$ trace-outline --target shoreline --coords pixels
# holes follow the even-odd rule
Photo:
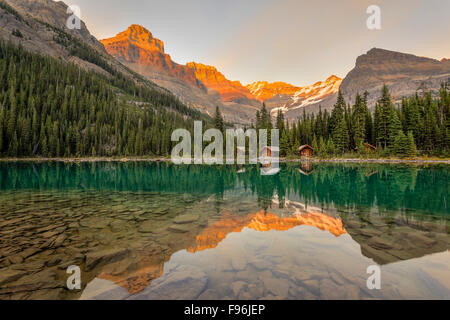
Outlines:
[[[354,158],[332,158],[328,159],[322,158],[315,158],[305,159],[297,158],[293,159],[287,158],[280,158],[280,163],[299,163],[303,162],[322,163],[369,163],[392,164],[398,164],[402,163],[409,164],[450,164],[450,159],[445,158],[443,159],[435,159],[419,158],[409,159],[387,158],[372,159]],[[11,162],[52,162],[75,163],[111,162],[171,162],[170,158],[166,158],[162,157],[154,158],[125,157],[117,158],[108,157],[76,158],[44,158],[32,157],[30,158],[0,158],[0,163]]]

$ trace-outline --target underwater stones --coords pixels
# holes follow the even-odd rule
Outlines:
[[[392,262],[398,261],[398,258],[392,255],[385,251],[375,249],[370,246],[363,244],[361,244],[361,252],[364,256],[369,257],[371,257],[376,263],[380,264],[384,264]]]
[[[197,299],[198,300],[218,300],[220,299],[220,295],[214,290],[210,289],[207,289],[201,294],[200,295]]]
[[[271,271],[267,270],[260,272],[259,277],[260,279],[263,283],[266,290],[276,296],[286,296],[288,295],[289,287],[290,287],[289,283],[290,282],[285,279],[281,278],[278,278],[273,275]]]
[[[20,255],[24,260],[36,254],[37,253],[42,251],[42,249],[38,248],[28,248],[26,249],[20,253]]]
[[[98,251],[91,252],[86,255],[86,270],[89,271],[95,268],[95,267],[118,261],[124,258],[128,253],[128,249],[120,248],[112,248],[114,249],[109,249]]]
[[[234,271],[240,271],[245,270],[247,266],[247,262],[245,258],[241,256],[233,256],[231,260],[231,265]]]
[[[267,261],[260,257],[252,257],[248,260],[248,264],[250,265],[258,271],[262,271],[268,269]]]
[[[0,269],[0,286],[2,286],[10,282],[16,281],[17,280],[26,274],[26,272],[22,271],[5,268],[4,269]]]
[[[255,274],[247,270],[243,270],[243,271],[236,272],[236,274],[235,278],[238,280],[242,280],[247,281],[252,278],[255,277]]]
[[[45,264],[43,261],[32,261],[34,262],[29,262],[10,266],[11,269],[17,270],[24,271],[28,273],[34,272],[38,272],[43,269],[43,268]]]
[[[43,283],[43,284],[47,283],[51,283],[55,281],[56,279],[56,272],[52,270],[44,270],[39,272],[21,277],[19,281],[18,280],[17,285],[23,285],[34,284]]]
[[[329,279],[322,279],[320,282],[320,298],[327,300],[343,300],[341,299],[355,300],[359,299],[359,295],[360,289],[353,285],[338,285],[333,281]]]
[[[51,257],[46,263],[47,268],[48,267],[52,267],[56,266],[60,263],[62,262],[62,258],[59,256],[55,256]]]
[[[117,233],[127,229],[128,223],[125,222],[120,220],[114,220],[110,225],[111,231],[115,233]]]
[[[437,242],[436,240],[426,236],[424,233],[412,233],[412,232],[407,234],[407,238],[416,245],[423,248],[429,248],[437,244]]]
[[[290,278],[292,277],[292,269],[288,266],[282,264],[278,264],[275,268],[272,269],[273,274],[277,277]]]
[[[67,238],[64,234],[62,234],[58,236],[51,245],[50,247],[55,248],[61,247],[63,243]]]
[[[192,228],[192,227],[185,225],[173,224],[167,228],[167,230],[176,233],[185,233],[189,232]]]
[[[246,289],[247,287],[247,283],[243,281],[236,281],[232,283],[230,287],[233,292],[234,296],[237,297],[238,297],[242,290]]]
[[[23,262],[24,261],[23,257],[19,254],[17,254],[15,255],[9,256],[7,259],[7,260],[9,263],[10,264],[19,264]]]
[[[103,217],[89,217],[91,218],[87,218],[80,221],[80,225],[83,227],[91,228],[96,229],[102,229],[107,227],[113,220],[114,219]]]
[[[6,227],[10,227],[18,223],[19,223],[25,219],[22,218],[18,218],[14,219],[6,220],[2,222],[0,222],[0,229],[2,229]]]
[[[320,293],[319,286],[319,280],[307,280],[302,282],[302,286],[306,288],[309,291],[314,294],[318,294],[317,295]]]
[[[174,219],[174,223],[177,224],[186,224],[196,222],[199,218],[199,214],[183,214],[185,215],[178,216]]]
[[[255,283],[250,283],[252,284],[249,284],[247,289],[249,294],[251,295],[252,299],[258,299],[262,297],[264,293],[264,288],[261,282],[257,284]]]
[[[159,278],[154,280],[151,285],[140,293],[130,298],[132,299],[145,300],[190,300],[197,299],[204,290],[206,286],[208,278],[206,274],[201,270],[195,267],[186,265],[176,267]]]
[[[25,284],[17,285],[9,287],[4,287],[0,288],[0,297],[3,295],[8,295],[14,299],[48,299],[52,299],[58,298],[60,290],[58,289],[63,289],[66,283],[62,281],[51,281],[53,282],[42,283],[44,282],[29,284]],[[43,292],[46,295],[42,295]]]
[[[152,221],[146,221],[142,223],[141,223],[138,228],[138,231],[144,233],[152,233],[155,229],[155,223]]]
[[[393,249],[393,244],[388,242],[387,240],[377,236],[372,238],[368,241],[368,245],[372,247],[373,248],[381,250],[386,250]]]

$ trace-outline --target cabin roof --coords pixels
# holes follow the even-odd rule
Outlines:
[[[314,150],[314,148],[313,148],[309,145],[302,145],[301,148],[300,146],[298,150],[299,152],[305,149],[309,149]]]

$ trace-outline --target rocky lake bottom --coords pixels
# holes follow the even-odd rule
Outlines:
[[[450,230],[447,212],[434,214],[419,208],[407,211],[364,204],[341,206],[334,202],[306,201],[290,188],[283,194],[266,189],[256,192],[241,181],[227,190],[194,192],[190,189],[152,191],[144,186],[137,188],[97,188],[84,184],[84,188],[31,188],[3,186],[0,196],[0,299],[238,299],[243,300],[266,299],[450,299]],[[373,265],[381,266],[381,290],[370,290],[367,286],[367,268]],[[68,290],[67,283],[69,266],[78,266],[81,271],[81,290]],[[38,167],[38,176],[45,176]]]

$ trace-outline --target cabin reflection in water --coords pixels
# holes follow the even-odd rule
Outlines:
[[[297,170],[302,174],[308,176],[313,173],[314,169],[313,168],[313,164],[310,162],[305,162],[300,164],[300,168]]]

